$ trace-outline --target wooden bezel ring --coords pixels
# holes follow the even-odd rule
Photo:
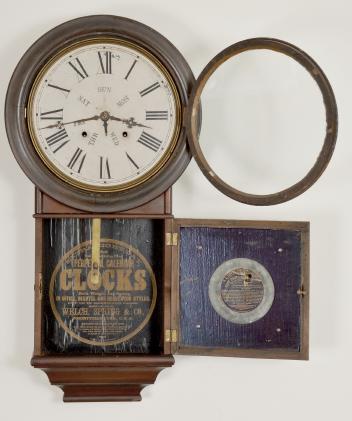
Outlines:
[[[186,125],[189,144],[193,155],[203,173],[215,187],[230,198],[243,203],[253,205],[274,205],[288,201],[300,195],[314,184],[325,170],[332,156],[336,143],[338,127],[338,120],[337,107],[334,94],[330,84],[322,70],[312,58],[294,45],[280,40],[268,38],[254,38],[235,43],[222,51],[209,62],[200,75],[194,87],[190,98],[186,115]],[[251,194],[235,189],[220,178],[210,166],[201,150],[198,133],[198,116],[200,108],[200,98],[206,82],[219,66],[232,57],[246,51],[259,49],[267,49],[287,55],[296,61],[306,69],[317,83],[322,95],[326,112],[326,134],[323,146],[315,163],[308,173],[299,181],[290,187],[276,193],[264,195]]]

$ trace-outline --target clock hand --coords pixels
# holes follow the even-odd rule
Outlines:
[[[110,115],[110,119],[115,121],[119,121],[127,125],[129,127],[127,128],[132,128],[134,126],[144,127],[147,128],[152,128],[149,126],[147,126],[140,123],[137,123],[134,118],[135,117],[132,117],[128,119],[123,119]]]
[[[107,131],[108,127],[108,123],[106,119],[105,121],[104,119],[103,124],[105,132],[106,137],[108,134],[108,129]]]
[[[96,115],[95,116],[88,118],[67,122],[63,123],[64,122],[59,122],[54,124],[39,128],[42,129],[53,128],[57,127],[61,128],[59,127],[70,124],[79,123],[80,123],[92,120],[96,120],[100,119],[100,116]]]
[[[140,123],[137,123],[133,117],[129,118],[127,124],[129,128],[133,128],[131,127],[135,126],[147,128],[152,128],[149,126],[147,126]]]

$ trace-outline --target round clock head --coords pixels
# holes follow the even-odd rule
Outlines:
[[[60,202],[77,209],[99,212],[123,211],[143,205],[164,193],[182,174],[191,158],[183,122],[183,117],[195,79],[189,66],[178,50],[160,34],[139,22],[117,16],[100,15],[80,18],[65,23],[47,32],[30,47],[18,64],[11,79],[7,93],[5,109],[6,128],[11,148],[20,166],[38,189]]]
[[[42,68],[32,87],[27,108],[30,136],[37,152],[48,168],[65,181],[80,188],[93,191],[111,191],[129,188],[145,181],[160,169],[173,151],[180,129],[180,101],[176,87],[167,70],[155,57],[136,45],[121,40],[97,38],[80,42],[58,53]]]

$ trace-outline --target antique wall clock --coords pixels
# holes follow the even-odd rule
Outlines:
[[[193,156],[204,174],[220,191],[236,200],[252,205],[271,205],[289,200],[304,192],[320,177],[332,155],[337,137],[337,110],[333,92],[322,70],[308,55],[291,44],[276,39],[256,38],[233,44],[210,61],[197,80],[180,52],[163,36],[141,23],[120,17],[103,15],[84,17],[64,23],[45,34],[29,48],[14,71],[7,93],[5,112],[7,134],[13,152],[20,166],[36,187],[35,220],[36,233],[35,290],[35,328],[33,365],[44,370],[52,383],[63,388],[65,401],[139,400],[141,388],[154,382],[161,369],[173,366],[173,353],[300,359],[308,359],[308,258],[309,224],[304,222],[277,222],[174,219],[171,207],[171,186],[180,176]],[[208,79],[224,61],[242,52],[257,49],[269,49],[289,56],[306,68],[320,88],[326,109],[326,135],[321,152],[312,169],[300,182],[281,192],[261,196],[244,193],[222,181],[205,160],[198,140],[201,118],[200,96]]]

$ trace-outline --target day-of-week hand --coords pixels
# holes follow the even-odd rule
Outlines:
[[[63,123],[64,122],[58,122],[54,124],[49,125],[44,127],[39,128],[41,129],[46,129],[60,127],[65,125],[77,123],[81,123],[92,120],[99,120],[100,118],[100,116],[96,115],[95,116],[87,118],[81,119]]]

